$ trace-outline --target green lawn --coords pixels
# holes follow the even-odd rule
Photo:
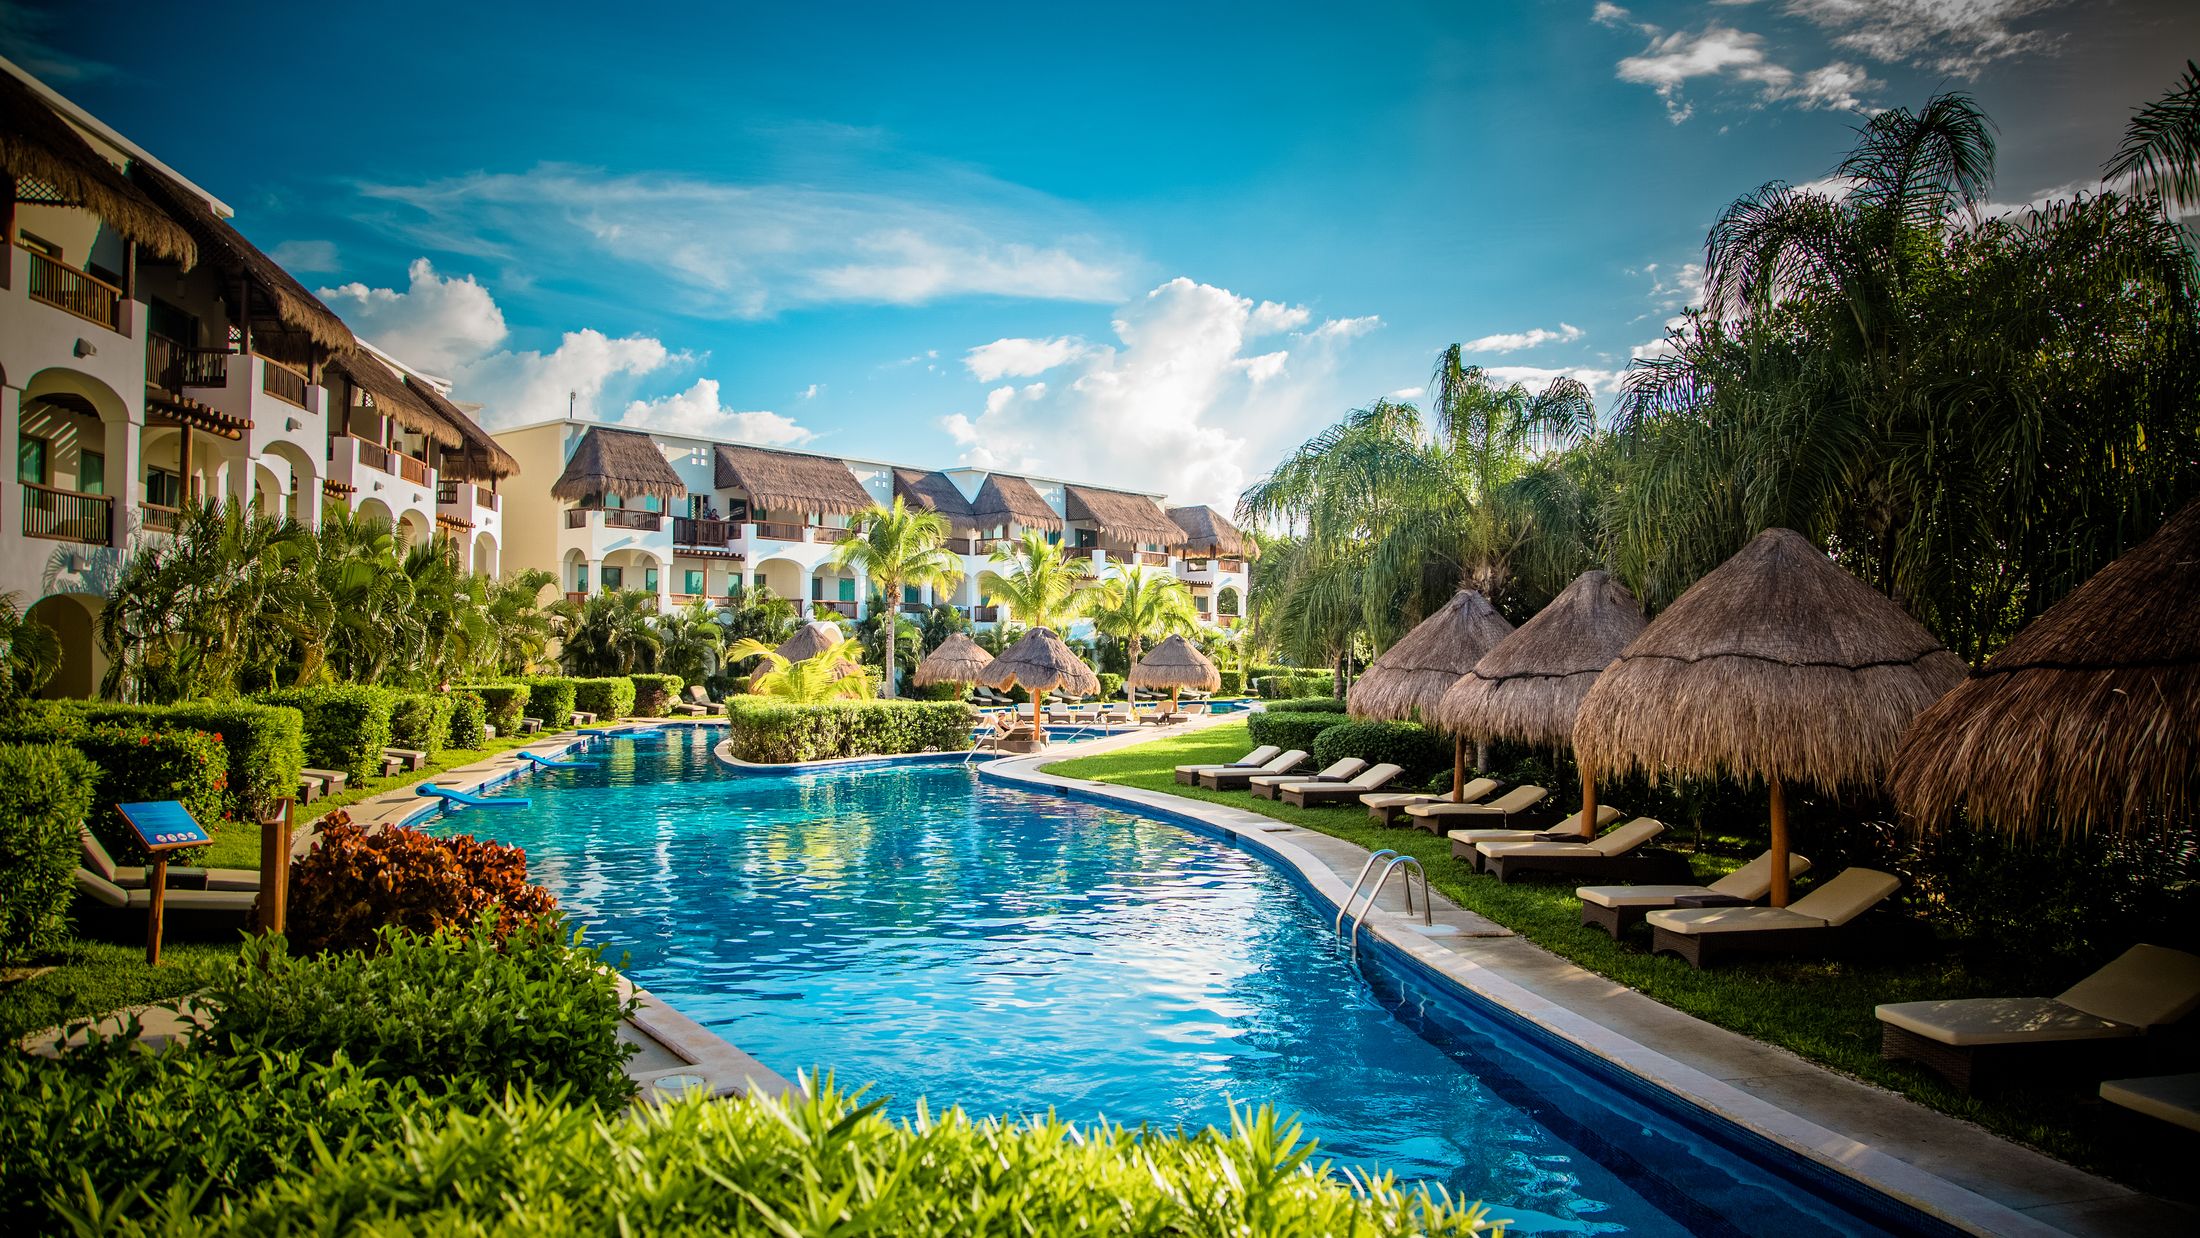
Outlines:
[[[1572,882],[1501,884],[1452,857],[1449,842],[1417,829],[1374,827],[1359,808],[1300,809],[1237,792],[1216,792],[1174,783],[1175,764],[1233,761],[1253,746],[1242,723],[1194,731],[1107,754],[1048,764],[1047,772],[1227,804],[1373,848],[1389,847],[1419,858],[1436,890],[1552,952],[1687,1013],[1895,1090],[2081,1165],[2152,1190],[2190,1198],[2194,1188],[2155,1127],[2072,1092],[2014,1092],[1984,1099],[1964,1096],[1921,1069],[1880,1061],[1874,1005],[1882,1002],[2057,990],[2016,963],[2000,968],[1968,965],[1951,949],[1933,957],[1874,962],[1764,961],[1697,971],[1678,959],[1648,954],[1646,935],[1618,943],[1581,924]],[[1705,876],[1729,870],[1741,860],[1738,841],[1712,838],[1691,860]]]
[[[54,969],[31,979],[0,982],[0,1039],[11,1043],[26,1035],[68,1021],[102,1014],[124,1007],[159,1002],[185,996],[203,986],[215,968],[237,955],[235,944],[164,943],[160,968],[146,966],[142,941],[125,944],[76,940],[34,961],[35,965]]]

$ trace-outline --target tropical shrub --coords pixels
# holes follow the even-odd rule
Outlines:
[[[637,693],[636,680],[625,676],[583,678],[575,681],[574,710],[596,714],[602,721],[630,716],[633,712]]]
[[[210,831],[221,818],[227,779],[228,753],[214,735],[189,729],[159,729],[130,723],[104,723],[85,727],[67,740],[99,769],[93,810],[87,824],[119,865],[138,865],[150,862],[134,831],[113,807],[121,803],[176,800]],[[204,849],[193,848],[167,853],[170,863],[190,864]]]
[[[448,743],[456,702],[450,694],[439,692],[408,692],[399,695],[391,717],[391,744],[397,747],[425,752],[429,761],[437,760]]]
[[[484,699],[475,692],[461,688],[450,691],[451,714],[447,737],[448,747],[465,750],[477,750],[485,745],[487,737],[488,711]]]
[[[189,728],[213,734],[223,745],[227,758],[227,785],[222,814],[231,820],[253,822],[268,816],[278,799],[296,794],[300,769],[305,761],[303,715],[298,709],[243,700],[187,702],[163,706],[70,701],[63,704],[90,723],[134,723],[154,728]]]
[[[960,701],[966,698],[969,690],[967,685],[949,682],[932,684],[910,690],[910,699],[922,701]]]
[[[16,962],[61,942],[68,934],[67,915],[75,890],[72,874],[81,852],[77,831],[91,810],[99,770],[70,744],[47,744],[0,744],[0,962]]]
[[[680,675],[658,674],[636,674],[628,677],[632,683],[634,695],[629,715],[637,717],[663,717],[668,714],[670,705],[686,685],[684,680]]]
[[[472,924],[488,911],[498,912],[494,930],[505,935],[557,910],[550,891],[528,883],[525,850],[464,836],[438,838],[405,826],[370,833],[339,811],[326,817],[311,851],[294,865],[291,878],[290,919],[296,946],[303,952],[368,949],[376,944],[377,930],[390,925],[423,934]]]
[[[1319,734],[1328,729],[1342,724],[1342,719],[1332,714],[1293,712],[1253,712],[1246,717],[1249,736],[1256,745],[1272,745],[1285,749],[1294,749],[1312,752]]]
[[[972,715],[963,703],[880,700],[806,704],[755,697],[736,697],[728,700],[731,752],[740,760],[774,764],[860,756],[932,751],[959,751],[969,748]]]
[[[527,701],[530,716],[541,718],[546,728],[561,729],[570,725],[571,715],[576,708],[575,702],[577,681],[568,677],[540,676],[527,678],[524,682],[529,691]]]
[[[1335,697],[1318,696],[1286,699],[1269,702],[1263,707],[1269,712],[1330,713],[1346,713],[1346,702]]]
[[[1266,676],[1256,680],[1257,695],[1265,699],[1290,699],[1318,695],[1333,694],[1335,681],[1332,672],[1301,672]]]
[[[381,752],[392,744],[392,716],[398,704],[398,695],[390,690],[354,684],[284,689],[261,694],[262,703],[293,707],[302,713],[306,759],[313,767],[345,771],[356,784],[380,773]]]
[[[1424,786],[1440,771],[1450,769],[1454,747],[1448,739],[1429,728],[1413,723],[1365,721],[1336,722],[1320,732],[1310,752],[1317,765],[1325,766],[1339,760],[1356,757],[1372,765],[1390,763],[1402,767],[1398,782],[1404,786]]]
[[[1099,697],[1103,699],[1116,699],[1123,695],[1126,676],[1109,672],[1101,672],[1097,675],[1100,685]]]
[[[1225,669],[1219,671],[1221,683],[1217,694],[1227,697],[1242,696],[1245,691],[1245,672],[1241,670]]]
[[[497,727],[500,735],[514,735],[518,733],[530,699],[530,690],[527,684],[521,683],[463,684],[459,690],[470,692],[482,699],[488,711],[488,722]]]

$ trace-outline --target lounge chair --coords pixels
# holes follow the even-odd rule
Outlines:
[[[1368,763],[1359,758],[1344,758],[1311,775],[1283,774],[1254,776],[1250,781],[1248,788],[1255,798],[1275,800],[1280,798],[1280,790],[1283,786],[1304,783],[1341,783],[1358,776]]]
[[[535,717],[523,717],[521,721],[521,734],[533,734],[541,732],[544,726],[543,719]]]
[[[1891,895],[1901,884],[1897,877],[1873,869],[1851,868],[1820,885],[1788,907],[1677,908],[1652,912],[1646,918],[1653,931],[1652,953],[1673,953],[1698,969],[1739,954],[1781,954],[1815,952],[1841,943],[1848,925]]]
[[[166,912],[205,912],[251,914],[259,896],[257,890],[209,889],[178,888],[169,886],[162,897]],[[144,911],[150,908],[152,891],[148,888],[125,889],[80,866],[73,871],[78,891],[105,907],[127,911]]]
[[[1176,766],[1174,770],[1176,783],[1186,785],[1197,784],[1199,773],[1209,770],[1249,769],[1258,767],[1277,755],[1281,749],[1272,745],[1264,745],[1255,748],[1238,760],[1225,763],[1188,764]]]
[[[1371,767],[1345,783],[1327,783],[1313,782],[1289,784],[1279,788],[1279,799],[1296,807],[1307,808],[1346,803],[1357,803],[1361,795],[1378,790],[1392,781],[1403,771],[1400,766],[1384,762]]]
[[[1478,802],[1500,786],[1498,779],[1476,778],[1464,784],[1460,798],[1455,801],[1447,794],[1404,792],[1386,792],[1363,796],[1361,802],[1367,809],[1370,820],[1379,825],[1388,826],[1395,824],[1409,806],[1427,803],[1455,803],[1466,804]]]
[[[1164,702],[1160,707],[1140,717],[1139,721],[1144,724],[1159,725],[1171,724],[1179,720],[1179,714],[1174,706]]]
[[[1706,886],[1698,884],[1584,886],[1575,891],[1582,904],[1581,924],[1602,929],[1617,940],[1630,924],[1640,923],[1651,911],[1684,906],[1737,906],[1754,904],[1766,897],[1770,890],[1772,867],[1769,851]],[[1811,861],[1800,855],[1790,855],[1790,878],[1797,877],[1808,871]]]
[[[2132,1063],[2132,1041],[2200,1010],[2200,955],[2140,943],[2055,998],[1976,998],[1879,1005],[1874,1012],[1882,1023],[1882,1058],[1916,1061],[1967,1090],[1989,1078],[2075,1072],[2090,1066],[2106,1074]]]
[[[1665,849],[1645,849],[1644,845],[1665,831],[1662,822],[1642,816],[1588,841],[1569,840],[1478,843],[1482,869],[1507,882],[1530,871],[1596,880],[1622,880],[1633,877],[1649,882],[1676,882],[1693,875],[1684,857]]]
[[[260,884],[260,873],[255,869],[209,868],[171,866],[166,869],[168,890],[211,890],[258,891]],[[142,866],[118,866],[96,836],[87,828],[80,826],[80,840],[84,867],[106,881],[123,889],[149,889],[147,868]]]
[[[597,724],[598,716],[595,712],[579,711],[572,711],[569,719],[568,726],[574,728]]]
[[[1243,790],[1254,776],[1282,774],[1295,770],[1308,759],[1308,754],[1302,750],[1289,750],[1279,754],[1260,767],[1203,771],[1199,776],[1199,785],[1210,790]]]
[[[1573,813],[1558,822],[1547,826],[1528,828],[1464,828],[1450,830],[1447,834],[1454,857],[1465,860],[1480,872],[1483,858],[1477,849],[1482,843],[1551,841],[1556,842],[1579,842],[1584,840],[1579,828],[1579,814]],[[1619,822],[1626,814],[1614,804],[1599,804],[1592,823],[1592,830],[1602,830]]]
[[[1540,786],[1526,783],[1487,803],[1456,804],[1437,802],[1409,806],[1404,810],[1409,824],[1443,837],[1452,829],[1473,827],[1510,828],[1513,818],[1540,803],[1548,797],[1548,791]]]
[[[726,706],[722,703],[711,700],[703,685],[695,684],[685,688],[685,700],[674,704],[672,708],[685,715],[694,716],[699,715],[706,716],[726,713]]]
[[[1133,708],[1129,702],[1116,702],[1108,705],[1101,711],[1098,721],[1103,724],[1133,724],[1136,720]]]
[[[2200,1131],[2200,1072],[2152,1077],[2109,1080],[2101,1084],[2099,1094],[2104,1101],[2194,1131]]]

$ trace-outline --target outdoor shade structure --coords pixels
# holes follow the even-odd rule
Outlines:
[[[821,620],[815,620],[805,624],[775,649],[776,653],[791,663],[807,661],[844,640],[846,635],[838,625]],[[830,679],[839,680],[861,672],[861,667],[843,658],[833,669]],[[751,675],[752,686],[769,670],[768,664],[759,666]]]
[[[197,245],[191,233],[96,150],[31,87],[13,75],[0,73],[0,171],[16,181],[13,189],[18,201],[34,201],[34,184],[60,200],[80,204],[129,239],[188,270],[198,261]]]
[[[1633,594],[1605,571],[1593,570],[1581,575],[1536,615],[1496,645],[1442,695],[1431,718],[1435,724],[1456,734],[1561,749],[1571,747],[1579,708],[1598,677],[1646,628],[1641,606]],[[1593,834],[1597,810],[1595,780],[1584,772],[1581,833]],[[1454,797],[1458,796],[1461,771],[1455,771]]]
[[[1178,692],[1184,689],[1209,692],[1219,689],[1221,682],[1220,672],[1210,659],[1182,636],[1172,634],[1132,667],[1126,681],[1131,688],[1169,689],[1173,710]]]
[[[1352,717],[1371,720],[1433,722],[1441,697],[1515,628],[1476,590],[1462,589],[1441,609],[1429,616],[1373,661],[1347,691],[1347,709]],[[1459,795],[1464,783],[1465,732],[1454,734],[1454,796]],[[1477,767],[1486,760],[1478,752]]]
[[[923,658],[914,671],[913,682],[918,688],[945,683],[969,685],[980,681],[986,669],[995,660],[967,634],[958,632],[952,634],[937,648]]]
[[[555,498],[581,502],[609,493],[625,498],[652,497],[669,500],[686,495],[686,485],[666,461],[648,434],[594,425],[583,435],[550,491]]]
[[[1941,825],[1962,805],[1969,819],[2030,835],[2051,824],[2065,835],[2104,831],[2130,835],[2161,824],[2187,822],[2200,798],[2200,500],[2035,619],[1976,673],[1914,719],[1894,759],[1893,782],[1897,805],[1923,828]]]
[[[1003,692],[1022,686],[1036,703],[1041,696],[1058,688],[1074,696],[1090,696],[1100,691],[1096,673],[1051,629],[1036,626],[1000,654],[986,667],[980,682]],[[1044,745],[1045,734],[1034,709],[1032,742]]]
[[[1580,706],[1573,738],[1584,779],[1634,771],[1764,779],[1769,783],[1773,906],[1787,905],[1789,844],[1784,786],[1798,782],[1829,790],[1881,780],[1905,726],[1963,678],[1964,664],[1894,602],[1841,569],[1799,533],[1771,528],[1685,591],[1597,679]]]

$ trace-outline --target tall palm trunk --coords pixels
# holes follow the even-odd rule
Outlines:
[[[902,583],[894,579],[882,582],[882,599],[887,607],[882,635],[882,697],[897,698],[896,669],[899,613],[902,594]]]

